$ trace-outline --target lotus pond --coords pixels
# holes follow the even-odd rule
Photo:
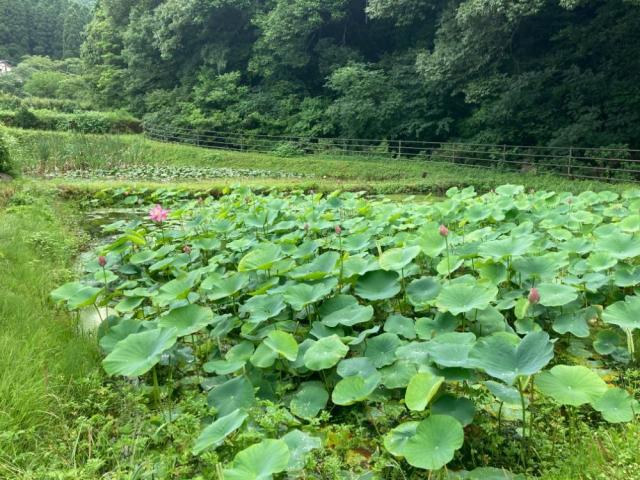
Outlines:
[[[195,397],[208,404],[208,414],[200,418],[200,433],[190,440],[189,461],[212,466],[220,479],[317,478],[312,459],[315,451],[335,448],[345,435],[358,444],[358,475],[338,478],[526,478],[518,474],[536,475],[536,441],[543,414],[562,418],[571,429],[578,415],[587,416],[592,425],[633,422],[640,410],[627,385],[625,369],[637,360],[635,332],[640,326],[640,238],[640,191],[569,194],[530,192],[508,184],[480,197],[471,189],[451,189],[444,200],[429,203],[395,202],[352,193],[259,195],[241,187],[219,198],[165,197],[161,209],[104,226],[111,242],[100,247],[84,266],[83,277],[52,292],[53,299],[71,310],[94,308],[104,317],[97,334],[107,375],[133,380],[169,422],[182,415],[181,400]],[[487,428],[497,431],[515,454],[508,458],[477,454]],[[275,409],[279,412],[273,425],[264,425]],[[335,425],[347,429],[338,436]]]

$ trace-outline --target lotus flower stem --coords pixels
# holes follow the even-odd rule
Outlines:
[[[517,386],[520,397],[521,402],[522,416],[522,434],[521,455],[521,459],[523,467],[526,468],[527,460],[527,450],[526,423],[526,404],[525,399],[524,388],[520,377],[517,381]]]

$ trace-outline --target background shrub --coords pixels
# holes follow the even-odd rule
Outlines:
[[[85,133],[103,134],[110,133],[138,133],[142,131],[142,126],[140,121],[126,112],[122,111],[110,112],[84,111],[68,113],[45,109],[31,110],[23,107],[16,111],[0,111],[0,121],[10,126],[28,129],[54,130],[61,131],[71,131]]]
[[[14,175],[16,174],[16,168],[12,156],[12,152],[14,141],[14,139],[10,136],[8,134],[2,126],[0,126],[0,173]]]

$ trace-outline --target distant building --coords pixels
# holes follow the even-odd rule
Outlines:
[[[11,64],[7,61],[3,60],[0,60],[0,75],[10,72],[13,68]]]

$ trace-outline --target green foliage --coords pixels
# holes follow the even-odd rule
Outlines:
[[[88,111],[83,111],[75,113],[66,113],[48,110],[29,110],[22,106],[17,112],[5,111],[0,111],[0,120],[9,126],[32,129],[70,131],[100,134],[109,133],[131,133],[140,132],[142,127],[140,121],[123,111],[106,112]]]
[[[0,124],[0,173],[13,175],[18,173],[14,158],[15,153],[13,151],[16,147],[15,139],[8,134],[4,128]]]
[[[85,27],[91,18],[91,11],[93,0],[0,0],[0,18],[4,19],[0,26],[0,58],[16,62],[24,56],[29,55],[46,55],[55,58],[78,57],[83,38],[82,33]]]
[[[133,5],[120,2],[99,3],[82,50],[90,83],[103,106],[132,107],[135,114],[150,122],[211,129],[261,133],[435,141],[455,139],[494,144],[541,145],[640,146],[639,107],[636,80],[640,72],[636,31],[640,28],[639,2],[616,0],[508,2],[489,0],[441,1],[274,0],[265,4],[240,0],[215,2],[164,0]]]

